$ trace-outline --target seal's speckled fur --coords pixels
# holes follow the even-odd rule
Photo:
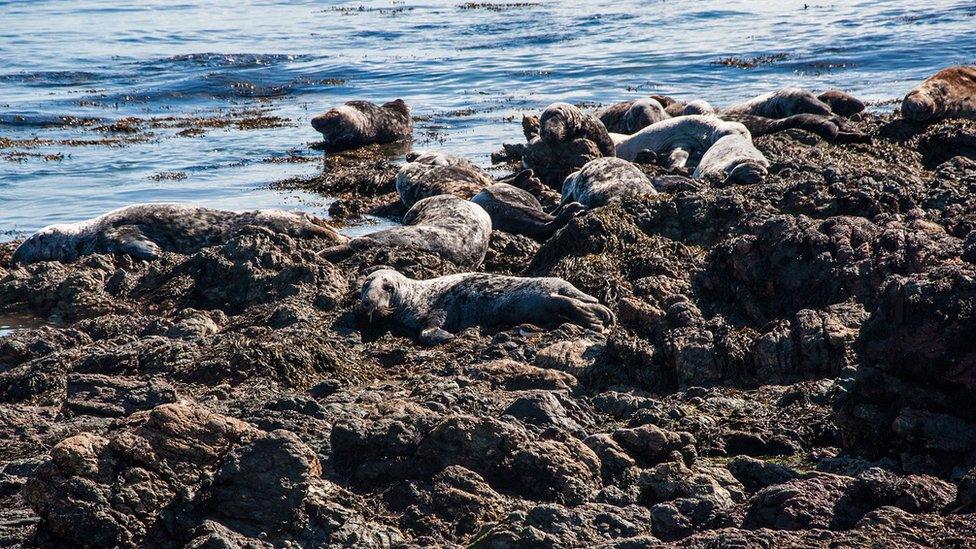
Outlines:
[[[493,179],[481,169],[467,159],[445,155],[441,153],[426,152],[422,153],[411,153],[406,157],[411,161],[401,167],[396,177],[396,188],[401,202],[408,207],[412,207],[418,200],[442,194],[451,194],[464,199],[470,198],[486,187],[493,183]]]
[[[550,144],[566,143],[578,139],[586,139],[593,142],[603,156],[615,156],[615,148],[606,128],[600,120],[591,114],[584,112],[577,107],[566,103],[553,103],[544,110],[539,119],[539,135],[542,140]]]
[[[333,148],[353,148],[375,143],[388,143],[408,139],[412,132],[412,121],[410,109],[403,100],[398,99],[379,106],[367,101],[350,101],[341,106],[333,108],[313,118],[311,124],[315,130],[321,133],[326,144]]]
[[[796,87],[788,87],[771,92],[763,94],[744,102],[726,108],[722,112],[730,114],[744,114],[774,118],[783,118],[797,114],[806,113],[826,116],[833,114],[830,106],[819,99],[812,92]]]
[[[901,110],[903,117],[910,120],[923,121],[945,118],[955,118],[976,119],[976,67],[958,66],[945,69],[937,73],[909,92],[903,100]]]
[[[124,253],[143,259],[154,259],[164,252],[190,254],[208,246],[216,245],[229,234],[246,226],[260,226],[295,237],[311,237],[326,238],[333,242],[342,242],[346,239],[324,221],[308,214],[288,212],[281,210],[256,210],[241,213],[173,203],[141,204],[124,207],[87,221],[71,224],[62,224],[45,227],[27,239],[18,247],[13,256],[14,263],[26,264],[41,261],[73,261],[85,255],[100,253]]]
[[[625,134],[632,134],[652,124],[670,117],[660,102],[652,98],[643,98],[637,100],[613,104],[599,112],[599,118],[609,132]]]
[[[573,202],[577,202],[589,208],[605,205],[612,200],[632,196],[656,194],[656,190],[645,174],[635,165],[620,158],[600,158],[589,162],[580,170],[568,176],[563,185],[562,194],[562,202],[564,206]]]
[[[440,195],[420,200],[405,214],[402,225],[354,238],[344,245],[331,247],[320,253],[326,258],[332,260],[360,251],[375,247],[403,247],[433,252],[461,267],[476,268],[482,263],[487,252],[492,226],[490,217],[480,206],[452,195]]]
[[[568,322],[601,332],[613,324],[615,315],[595,298],[582,292],[565,280],[558,278],[513,277],[486,273],[465,273],[424,280],[411,279],[392,269],[381,269],[370,274],[364,282],[361,292],[361,311],[371,319],[375,316],[384,318],[397,327],[418,335],[421,342],[430,345],[443,343],[453,338],[455,333],[469,327],[511,326],[526,323],[550,325]]]

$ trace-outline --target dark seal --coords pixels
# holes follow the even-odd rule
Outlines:
[[[482,263],[488,248],[492,225],[489,215],[478,205],[452,195],[440,195],[419,200],[405,215],[402,226],[395,227],[353,238],[346,243],[323,250],[320,255],[331,261],[339,260],[354,253],[377,247],[403,247],[435,253],[461,267],[476,268]]]
[[[637,100],[613,104],[599,112],[599,118],[609,132],[624,134],[632,134],[652,124],[671,117],[660,102],[652,98],[643,98]]]
[[[526,236],[538,241],[545,241],[585,208],[580,204],[568,204],[561,208],[557,217],[546,213],[537,199],[527,191],[506,183],[496,183],[484,189],[470,200],[483,208],[491,217],[493,229]]]
[[[332,242],[345,242],[345,238],[324,221],[308,214],[274,210],[260,210],[241,212],[227,211],[174,203],[132,205],[118,209],[93,219],[77,223],[52,225],[42,229],[24,241],[15,251],[12,258],[14,263],[25,264],[41,261],[55,261],[70,262],[89,254],[125,254],[141,259],[155,259],[165,252],[190,254],[223,241],[231,234],[246,226],[258,226],[299,238],[323,238]]]
[[[862,101],[847,93],[839,90],[828,90],[817,96],[818,99],[829,105],[834,114],[845,117],[850,117],[863,111],[866,107]]]
[[[389,143],[408,139],[412,132],[412,121],[410,109],[401,98],[379,106],[367,101],[350,101],[341,106],[333,108],[313,118],[311,124],[315,130],[321,133],[327,146],[336,149],[346,149],[360,147],[371,144]]]
[[[601,333],[614,323],[614,314],[595,298],[584,293],[563,279],[515,277],[484,273],[467,273],[444,276],[427,280],[413,280],[392,269],[382,269],[372,273],[366,278],[361,291],[361,310],[371,321],[375,315],[388,321],[395,327],[406,331],[426,345],[437,345],[453,339],[455,333],[470,327],[480,326],[487,328],[512,326],[527,323],[546,326],[569,322]]]
[[[730,114],[744,114],[776,119],[804,113],[828,116],[834,113],[830,106],[819,99],[812,92],[796,87],[788,87],[760,95],[747,101],[728,107],[720,112]]]

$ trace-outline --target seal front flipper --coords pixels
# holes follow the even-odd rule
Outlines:
[[[421,344],[428,346],[436,346],[447,342],[455,338],[455,335],[439,327],[429,327],[422,330],[418,339]]]
[[[105,234],[105,238],[109,243],[109,247],[113,252],[125,254],[132,256],[138,259],[151,260],[158,258],[163,252],[161,248],[154,242],[144,235],[138,226],[132,225],[123,225],[112,229]]]
[[[674,168],[684,168],[686,165],[689,158],[689,152],[681,148],[676,147],[671,152],[669,156],[669,167]]]

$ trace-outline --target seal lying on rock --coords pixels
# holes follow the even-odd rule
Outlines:
[[[470,200],[483,208],[491,216],[492,228],[514,234],[520,234],[539,241],[545,241],[585,208],[577,203],[562,206],[557,217],[545,212],[537,199],[527,191],[506,183],[496,183],[484,189]]]
[[[629,137],[621,137],[616,146],[617,156],[626,160],[633,161],[643,150],[648,150],[656,154],[658,158],[667,158],[670,167],[684,167],[692,158],[692,163],[722,136],[737,134],[751,140],[751,136],[745,126],[736,122],[727,122],[713,115],[690,115],[669,119],[652,125]]]
[[[816,114],[825,116],[833,114],[830,106],[819,99],[812,92],[796,87],[788,87],[771,92],[763,94],[749,100],[724,109],[722,113],[752,115],[778,119],[802,113]]]
[[[576,138],[566,142],[551,143],[542,139],[540,135],[540,123],[538,117],[530,116],[524,116],[522,123],[523,130],[527,143],[522,152],[522,165],[528,170],[532,170],[543,183],[550,188],[559,190],[567,175],[585,165],[588,161],[604,156],[595,142],[586,138]]]
[[[90,220],[77,223],[52,225],[42,229],[24,241],[15,251],[12,257],[13,263],[26,264],[41,261],[73,261],[85,255],[119,253],[142,259],[155,259],[165,252],[188,254],[194,253],[205,247],[219,244],[230,234],[246,226],[260,226],[298,238],[324,238],[336,243],[347,240],[324,221],[308,214],[274,210],[262,210],[235,212],[174,203],[157,203],[132,205],[115,210]]]
[[[790,129],[801,129],[816,134],[828,141],[843,143],[866,143],[871,142],[871,136],[858,131],[843,117],[834,115],[828,116],[809,114],[800,114],[778,119],[773,119],[764,117],[740,114],[741,115],[723,115],[724,119],[743,123],[754,137],[776,133]]]
[[[488,174],[467,159],[445,155],[441,153],[425,153],[411,154],[406,157],[411,161],[401,167],[396,176],[396,188],[401,201],[406,207],[411,207],[420,199],[443,194],[451,194],[468,200],[482,189],[492,184],[493,180]]]
[[[574,202],[578,202],[587,208],[602,206],[613,200],[618,200],[624,197],[658,193],[646,175],[635,165],[621,158],[610,157],[596,159],[588,163],[580,170],[568,176],[563,185],[562,194],[562,207]]]
[[[462,267],[475,268],[481,264],[487,252],[492,225],[489,215],[478,205],[452,195],[444,194],[419,200],[403,217],[403,225],[353,238],[346,243],[323,250],[320,255],[331,261],[341,259],[353,253],[376,247],[404,247],[432,252]]]
[[[752,184],[761,182],[766,176],[769,163],[762,153],[754,146],[751,141],[739,135],[728,135],[720,139],[706,151],[693,174],[693,178],[714,177],[722,178],[726,182],[744,184]]]
[[[901,108],[902,116],[908,120],[925,121],[946,118],[955,118],[976,119],[976,67],[958,66],[945,69],[937,73],[909,92],[903,100]]]
[[[652,98],[644,98],[633,101],[618,103],[607,107],[599,113],[599,118],[609,132],[625,134],[632,134],[654,123],[670,118],[661,103]]]
[[[600,120],[589,113],[585,113],[577,107],[566,103],[553,103],[544,110],[539,119],[540,128],[539,133],[542,140],[550,144],[564,143],[579,139],[586,139],[595,143],[602,156],[615,156],[615,150],[614,145],[606,128]]]
[[[866,106],[862,101],[847,93],[839,90],[827,90],[816,97],[821,101],[827,104],[831,109],[834,114],[846,117],[849,117],[864,111]]]
[[[313,118],[311,124],[315,130],[321,133],[326,144],[334,148],[354,148],[376,143],[389,143],[410,138],[412,131],[412,121],[410,109],[401,98],[379,106],[367,101],[350,101],[341,106],[333,108]]]
[[[526,323],[548,325],[569,322],[601,333],[614,322],[614,314],[595,298],[584,293],[561,278],[514,277],[485,273],[467,273],[444,276],[427,280],[413,280],[392,269],[382,269],[369,274],[361,290],[361,311],[371,319],[375,315],[390,320],[393,325],[419,335],[419,342],[428,345],[436,345],[453,339],[455,333],[469,327],[511,326]]]

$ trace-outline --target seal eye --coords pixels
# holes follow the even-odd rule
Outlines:
[[[382,286],[382,289],[387,292],[392,293],[394,289],[394,287],[392,283],[388,282],[384,282]]]

